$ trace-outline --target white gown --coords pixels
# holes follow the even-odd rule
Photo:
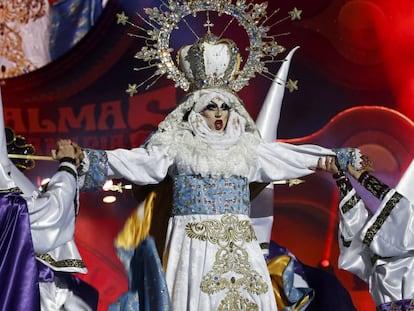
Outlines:
[[[173,134],[165,133],[159,134],[158,143],[149,144],[146,148],[122,149],[107,151],[101,155],[104,159],[91,155],[98,151],[85,150],[91,160],[101,164],[107,161],[107,165],[102,171],[109,178],[124,178],[139,185],[154,184],[159,182],[169,175],[173,178],[174,188],[173,208],[168,227],[163,263],[166,270],[166,280],[174,310],[210,311],[215,310],[277,310],[273,290],[266,263],[254,233],[249,216],[250,201],[248,184],[253,181],[266,182],[300,177],[312,173],[309,167],[315,167],[320,156],[335,154],[331,150],[312,145],[304,146],[296,146],[283,143],[264,143],[252,134],[243,132],[234,142],[230,142],[224,148],[222,144],[208,144],[190,131],[184,130]],[[84,169],[89,170],[90,162]]]

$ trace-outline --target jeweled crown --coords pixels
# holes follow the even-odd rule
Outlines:
[[[197,40],[194,44],[185,46],[180,49],[177,56],[177,61],[180,68],[183,72],[186,78],[190,82],[189,90],[193,90],[217,87],[234,88],[233,84],[239,71],[241,57],[238,49],[236,45],[233,41],[225,39],[220,39],[209,31],[201,38]]]
[[[283,20],[290,17],[291,20],[300,19],[301,11],[295,8],[289,12],[289,16],[273,22],[272,18],[278,10],[274,11],[270,16],[266,15],[267,2],[257,3],[251,0],[170,0],[168,2],[162,1],[161,7],[148,8],[144,10],[148,18],[142,17],[138,12],[137,15],[149,29],[144,28],[129,21],[128,17],[123,13],[118,14],[118,23],[123,25],[130,24],[145,35],[129,33],[132,36],[144,39],[146,44],[136,53],[135,58],[148,62],[148,66],[141,68],[135,68],[135,70],[141,70],[151,67],[156,67],[155,73],[149,78],[139,84],[130,84],[127,91],[132,97],[142,85],[147,84],[147,88],[154,84],[163,74],[175,82],[176,86],[181,88],[185,91],[193,91],[197,89],[211,87],[219,87],[228,88],[236,92],[240,90],[249,83],[249,80],[259,74],[273,80],[274,76],[267,68],[268,63],[282,61],[276,57],[286,49],[278,44],[276,38],[279,34],[272,35],[268,34],[269,30]],[[234,19],[246,33],[249,39],[249,45],[246,49],[248,55],[242,66],[238,47],[233,41],[221,38]],[[170,38],[172,31],[178,29],[181,21],[193,32],[197,39],[193,45],[180,48],[177,54],[177,62],[172,55],[173,51],[170,45]],[[206,22],[207,32],[199,37],[186,20],[187,16],[191,15],[195,17],[202,12],[206,12]],[[226,15],[232,18],[219,36],[215,36],[210,30],[214,26],[209,19],[209,12],[215,12],[219,16]]]

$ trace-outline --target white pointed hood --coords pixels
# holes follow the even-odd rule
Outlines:
[[[290,51],[286,57],[279,70],[268,92],[262,107],[256,121],[256,125],[261,135],[265,142],[272,142],[276,140],[277,136],[277,129],[279,121],[282,102],[285,90],[287,76],[292,56],[299,47],[297,46]]]
[[[277,137],[277,130],[283,98],[285,90],[287,76],[292,56],[299,47],[294,47],[288,54],[280,68],[269,90],[259,113],[256,123],[257,128],[265,142],[274,142]],[[273,225],[273,206],[274,188],[273,184],[269,184],[252,202],[250,215],[254,228],[259,243],[269,243]],[[269,253],[269,249],[265,248],[261,250],[266,257]]]
[[[0,190],[5,190],[17,187],[26,195],[31,195],[36,189],[32,182],[12,163],[8,156],[6,135],[5,134],[5,127],[3,110],[3,106],[1,94],[1,88],[0,91]]]
[[[406,197],[410,200],[413,205],[414,203],[414,159],[413,159],[401,178],[396,188],[397,191]]]
[[[5,131],[3,111],[3,106],[1,94],[1,88],[0,91],[0,190],[12,189],[15,185],[10,175],[10,171],[12,163],[10,161],[8,157],[7,146]]]

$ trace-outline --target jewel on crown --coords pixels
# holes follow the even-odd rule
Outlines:
[[[239,70],[241,59],[239,51],[236,45],[232,40],[219,38],[211,32],[207,32],[204,36],[198,39],[194,44],[185,46],[180,49],[177,56],[179,65],[185,76],[190,83],[190,90],[195,90],[215,87],[230,88],[232,82],[237,75]]]

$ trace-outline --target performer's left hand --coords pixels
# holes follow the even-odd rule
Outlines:
[[[56,142],[56,144],[57,148],[52,150],[51,152],[52,158],[59,161],[64,158],[70,158],[77,162],[76,159],[76,152],[75,148],[72,143],[71,140],[67,139],[62,139]]]

